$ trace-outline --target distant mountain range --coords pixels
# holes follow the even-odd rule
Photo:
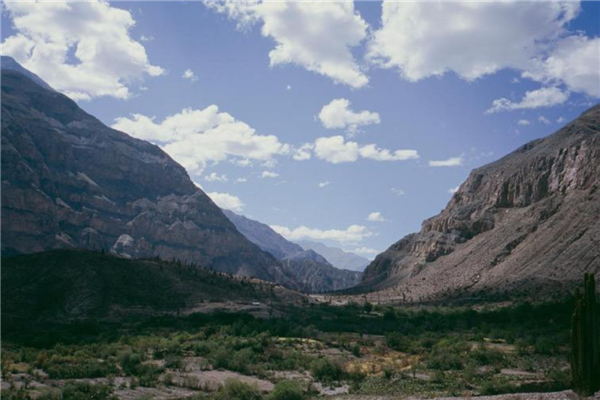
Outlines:
[[[224,210],[225,215],[230,219],[241,233],[249,240],[282,261],[285,271],[301,290],[308,292],[325,292],[344,289],[357,285],[361,282],[362,273],[343,269],[336,268],[322,255],[310,249],[305,250],[297,244],[287,240],[267,225],[240,215],[228,210]]]
[[[362,257],[354,253],[345,251],[341,249],[333,247],[330,247],[318,242],[308,241],[298,241],[298,243],[303,249],[312,250],[320,254],[328,260],[331,264],[337,268],[362,272],[370,262],[367,258]]]
[[[379,292],[375,296],[402,301],[423,301],[496,295],[523,295],[535,298],[564,294],[580,283],[584,272],[600,273],[600,105],[596,105],[552,135],[531,142],[499,160],[473,171],[440,214],[423,222],[421,232],[406,236],[377,257],[365,271],[363,283],[358,290]]]

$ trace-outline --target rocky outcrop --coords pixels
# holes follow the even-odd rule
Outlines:
[[[528,143],[502,159],[473,171],[440,214],[424,222],[419,233],[408,235],[381,254],[366,268],[361,289],[378,291],[379,297],[409,301],[421,301],[484,295],[559,295],[579,283],[584,272],[600,272],[600,106],[595,106],[551,136]]]
[[[337,268],[331,265],[323,256],[312,250],[304,250],[298,245],[287,240],[267,225],[250,219],[228,210],[224,210],[225,215],[234,223],[238,230],[252,242],[282,261],[283,271],[294,284],[297,289],[309,293],[321,293],[350,288],[361,282],[362,273]]]
[[[2,255],[31,253],[58,248],[83,248],[110,251],[133,258],[156,257],[204,266],[232,274],[256,277],[293,286],[284,273],[280,262],[247,240],[223,214],[210,198],[193,184],[185,170],[158,147],[109,128],[82,110],[66,96],[42,87],[18,71],[2,70]]]

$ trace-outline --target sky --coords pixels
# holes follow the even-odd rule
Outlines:
[[[302,1],[278,2],[208,0],[185,2],[2,2],[2,54],[9,55],[106,124],[129,134],[155,143],[186,168],[191,178],[221,206],[265,223],[291,240],[316,240],[371,258],[407,234],[419,230],[422,221],[440,212],[471,170],[502,157],[523,144],[554,132],[600,99],[600,2],[557,1],[515,2]]]

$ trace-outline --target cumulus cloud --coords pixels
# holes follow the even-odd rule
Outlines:
[[[242,178],[237,178],[235,182],[236,183],[245,183],[247,182],[247,178],[241,177]]]
[[[275,135],[258,135],[253,128],[243,122],[235,120],[231,115],[225,112],[220,112],[215,104],[201,110],[185,109],[176,114],[169,116],[160,122],[156,122],[155,118],[139,114],[134,114],[130,117],[116,118],[113,128],[127,133],[132,136],[159,144],[167,153],[192,173],[200,173],[209,162],[216,163],[226,160],[230,157],[242,160],[249,160],[270,161],[275,155],[289,154],[289,146],[280,142]]]
[[[322,181],[324,182],[319,182],[318,185],[319,188],[323,188],[329,186],[330,184],[330,182],[328,181]]]
[[[538,60],[535,66],[522,74],[526,77],[542,82],[562,82],[572,91],[585,93],[593,97],[600,97],[600,37],[590,38],[579,35],[564,38],[558,42],[557,46],[546,59]]]
[[[215,172],[213,172],[203,178],[209,182],[227,182],[228,180],[227,175],[224,174],[220,175],[219,175]]]
[[[411,81],[416,81],[432,76],[439,76],[451,71],[467,80],[473,80],[506,68],[527,69],[531,63],[545,48],[544,44],[557,38],[564,30],[564,26],[576,16],[580,8],[579,3],[570,1],[536,2],[401,2],[386,0],[382,6],[381,28],[374,33],[368,49],[368,59],[382,67],[396,69],[402,77]]]
[[[519,120],[517,124],[521,126],[526,126],[530,125],[530,121],[526,119],[523,119]]]
[[[324,230],[302,226],[293,229],[283,226],[275,225],[271,225],[271,228],[286,238],[293,241],[309,239],[310,240],[328,240],[335,241],[342,244],[351,243],[356,243],[360,242],[365,238],[372,236],[374,234],[368,228],[358,225],[352,225],[343,230],[335,229]]]
[[[198,78],[196,74],[191,69],[186,69],[181,77],[192,82],[197,82],[198,80]]]
[[[261,178],[275,178],[279,177],[279,174],[275,172],[269,171],[263,171],[261,175]]]
[[[239,197],[226,193],[212,192],[208,192],[210,193],[206,193],[220,208],[230,210],[236,212],[241,212],[245,206]]]
[[[459,157],[455,157],[444,160],[433,160],[429,161],[428,165],[431,167],[448,167],[461,166],[463,163],[463,158],[464,157],[460,156]]]
[[[383,222],[387,220],[382,216],[381,212],[372,212],[368,215],[367,219],[368,221],[375,222]]]
[[[310,143],[306,143],[300,147],[293,150],[293,154],[292,156],[294,160],[301,161],[307,160],[311,159],[312,155],[312,151],[314,148],[314,144]]]
[[[272,38],[277,45],[269,52],[270,66],[293,64],[330,78],[336,83],[341,83],[356,89],[365,86],[368,82],[366,75],[361,71],[350,50],[361,43],[367,34],[367,24],[355,10],[353,1],[333,2],[303,2],[291,1],[273,2],[225,0],[204,0],[208,6],[237,20],[239,28],[247,28],[256,23],[262,23],[261,31],[263,36]]]
[[[569,92],[565,92],[556,87],[545,87],[535,90],[526,92],[523,98],[520,102],[513,102],[506,98],[502,98],[494,100],[491,108],[485,112],[489,114],[501,111],[525,109],[533,109],[543,107],[550,107],[564,103],[569,97]]]
[[[89,100],[96,97],[107,96],[123,99],[130,98],[132,85],[147,75],[156,76],[163,74],[163,69],[150,63],[144,45],[130,37],[130,30],[136,23],[129,11],[110,6],[107,1],[92,0],[84,2],[54,2],[48,1],[26,2],[3,2],[12,20],[15,34],[7,38],[2,44],[2,53],[11,56],[22,65],[39,76],[57,90],[76,100]]]
[[[334,164],[356,161],[360,157],[380,161],[400,161],[420,158],[416,150],[399,150],[391,151],[387,149],[379,149],[375,144],[370,144],[361,146],[357,143],[352,141],[345,141],[344,136],[321,137],[315,141],[314,148],[314,152],[317,158],[321,159]]]
[[[566,86],[564,93],[577,92],[596,97],[600,97],[600,37],[591,38],[568,31],[568,24],[576,18],[581,9],[579,1],[501,1],[415,2],[387,0],[382,3],[381,28],[374,32],[368,45],[367,58],[370,62],[383,68],[395,69],[401,77],[413,82],[451,72],[468,81],[472,81],[505,69],[513,69],[521,72],[522,77],[540,82],[547,86]],[[546,106],[543,102],[524,102],[531,108],[537,105]]]
[[[360,126],[363,126],[380,123],[380,117],[378,113],[365,110],[358,112],[356,112],[350,109],[351,104],[349,100],[342,98],[333,100],[322,108],[318,116],[318,117],[325,128],[330,129],[347,129],[349,133],[354,134]]]
[[[375,249],[370,248],[366,247],[358,247],[348,251],[350,252],[364,255],[370,258],[372,258],[372,256],[376,255],[380,252]]]

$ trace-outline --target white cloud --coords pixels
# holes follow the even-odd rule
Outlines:
[[[261,175],[261,178],[275,178],[279,177],[279,174],[275,172],[269,171],[263,171]]]
[[[310,143],[306,143],[300,147],[293,150],[293,159],[297,161],[302,161],[306,160],[311,159],[312,155],[312,151],[314,148],[314,144]]]
[[[563,118],[562,116],[560,117],[556,120],[556,123],[560,124],[564,122],[565,122],[565,118]]]
[[[208,162],[216,163],[226,160],[231,157],[236,158],[241,162],[250,160],[269,161],[275,156],[289,153],[289,146],[280,142],[275,135],[257,135],[255,130],[243,122],[235,120],[229,113],[219,112],[217,105],[212,105],[202,110],[184,109],[179,113],[169,116],[159,123],[155,122],[155,118],[134,113],[130,118],[125,117],[117,118],[112,127],[138,138],[147,140],[160,144],[163,149],[191,173],[201,173]]]
[[[463,163],[463,158],[464,157],[460,156],[459,157],[455,157],[444,160],[433,160],[429,161],[428,165],[431,167],[448,167],[461,166]]]
[[[545,117],[540,115],[538,118],[538,120],[539,122],[545,124],[543,125],[548,125],[552,122]]]
[[[207,5],[239,21],[239,26],[243,28],[262,21],[262,36],[273,38],[276,44],[275,48],[269,52],[270,65],[292,64],[300,66],[308,70],[331,78],[334,82],[348,85],[353,88],[359,88],[368,84],[368,78],[361,71],[351,52],[351,48],[360,44],[367,35],[367,24],[355,10],[353,1],[333,2],[300,2],[292,1],[272,2],[225,0],[204,0]]]
[[[532,66],[532,61],[540,56],[549,43],[565,32],[564,26],[576,16],[580,8],[579,3],[571,1],[523,2],[411,2],[386,0],[382,6],[382,27],[374,33],[368,49],[368,59],[385,68],[395,68],[405,80],[416,81],[432,76],[439,76],[451,71],[463,78],[470,81],[506,68],[525,70]]]
[[[242,178],[237,178],[235,182],[236,183],[245,183],[247,182],[247,178],[241,177]]]
[[[368,221],[375,222],[383,222],[387,220],[382,216],[381,212],[372,212],[368,215],[367,219]]]
[[[352,225],[344,230],[335,229],[325,230],[318,229],[302,226],[292,229],[283,226],[271,225],[271,228],[283,236],[292,241],[305,239],[316,240],[331,240],[342,244],[349,243],[355,243],[360,242],[365,238],[372,236],[374,234],[368,228],[358,225]]]
[[[291,85],[287,85],[286,87],[286,91],[287,89],[288,91],[292,89],[292,86]]]
[[[358,247],[348,251],[354,253],[358,254],[362,254],[367,256],[371,256],[376,255],[380,252],[376,250],[371,248],[365,247]]]
[[[519,120],[517,124],[520,126],[526,126],[530,125],[530,121],[525,119],[520,119],[522,120]]]
[[[139,40],[142,42],[149,42],[154,40],[154,37],[152,36],[141,35]]]
[[[392,187],[391,189],[392,193],[393,193],[397,196],[401,196],[405,195],[405,191],[403,189]]]
[[[590,96],[595,97],[600,97],[600,37],[590,38],[583,36],[578,35],[565,38],[558,42],[555,48],[545,60],[538,60],[535,67],[525,72],[523,76],[542,82],[562,82],[572,91],[585,93]]]
[[[330,182],[328,181],[322,181],[324,182],[319,182],[318,185],[319,188],[323,188],[329,186],[330,184]]]
[[[401,150],[391,151],[387,149],[379,149],[376,145],[372,144],[361,146],[357,143],[352,141],[345,141],[344,136],[321,137],[315,141],[314,152],[317,157],[328,162],[336,164],[355,161],[360,157],[380,161],[400,161],[404,160],[417,159],[419,156],[416,150]]]
[[[225,174],[219,175],[217,173],[213,172],[212,173],[204,177],[205,180],[209,182],[227,182],[228,180],[227,176]]]
[[[562,90],[556,87],[545,87],[535,90],[526,92],[523,98],[520,102],[516,103],[504,98],[494,100],[491,108],[485,112],[489,114],[501,111],[525,109],[533,109],[543,107],[550,107],[564,103],[569,97],[570,93],[562,91]]]
[[[459,186],[457,186],[449,188],[447,192],[450,194],[453,194],[457,192],[459,188]]]
[[[243,202],[241,201],[239,197],[226,193],[212,192],[208,192],[210,193],[206,193],[220,208],[230,210],[236,212],[241,212],[245,206]]]
[[[198,80],[198,78],[196,74],[191,69],[186,69],[181,77],[192,82],[197,82]]]
[[[355,112],[350,109],[351,104],[349,100],[342,98],[333,100],[322,108],[318,116],[324,127],[328,129],[347,129],[349,133],[354,134],[360,126],[364,126],[372,124],[380,124],[380,117],[378,113],[365,110],[359,112]]]
[[[15,34],[7,38],[2,44],[2,53],[11,56],[23,66],[38,75],[52,87],[76,100],[89,100],[96,97],[107,96],[123,99],[131,97],[131,86],[147,75],[156,76],[163,74],[163,69],[150,63],[144,46],[139,42],[132,39],[129,32],[136,22],[129,11],[110,6],[107,1],[92,1],[82,2],[53,2],[49,1],[29,2],[6,1],[2,3],[12,18]]]

